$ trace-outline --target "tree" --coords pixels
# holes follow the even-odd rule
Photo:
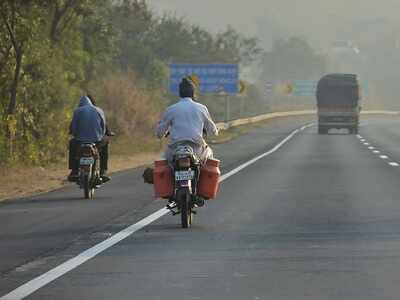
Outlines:
[[[133,128],[144,134],[149,132],[165,102],[159,101],[164,90],[168,72],[168,64],[172,62],[213,63],[236,63],[247,64],[256,58],[260,52],[257,39],[248,38],[231,28],[217,35],[174,15],[158,16],[152,12],[146,0],[1,0],[0,5],[0,163],[11,162],[45,163],[63,157],[65,141],[68,137],[67,129],[73,108],[81,95],[91,90],[100,93],[99,99],[112,117],[124,114],[123,122],[116,123],[126,134]],[[111,92],[105,93],[104,86]],[[138,120],[131,120],[133,115]],[[113,84],[119,87],[112,89]],[[110,121],[120,119],[116,117]],[[118,93],[119,97],[112,96]]]
[[[7,107],[7,114],[11,115],[15,113],[17,101],[17,94],[19,82],[21,74],[24,53],[30,42],[38,33],[38,29],[42,20],[40,15],[38,6],[34,1],[12,0],[2,1],[0,5],[1,27],[2,34],[5,38],[5,45],[1,47],[3,55],[9,58],[13,57],[14,62],[13,67],[13,79],[11,83],[9,101]]]
[[[116,36],[116,44],[119,51],[116,57],[116,61],[120,69],[127,70],[131,68],[142,74],[144,73],[147,64],[152,58],[151,42],[152,36],[152,32],[155,21],[154,17],[148,6],[146,1],[142,0],[125,0],[120,3],[112,6],[110,17]]]
[[[294,37],[287,40],[278,40],[274,42],[271,50],[264,55],[262,64],[263,72],[262,78],[273,80],[304,79],[302,80],[312,79],[316,79],[325,72],[326,66],[326,61],[325,57],[316,53],[315,52],[306,41],[296,37]]]
[[[244,36],[235,30],[231,27],[228,27],[225,31],[217,35],[216,40],[216,47],[218,51],[217,56],[220,60],[223,60],[227,62],[236,63],[248,64],[259,58],[259,56],[262,52],[262,50],[258,44],[258,40],[254,38],[248,38]]]
[[[87,16],[91,14],[93,9],[97,7],[106,6],[109,1],[103,0],[98,1],[90,0],[47,0],[47,3],[50,8],[51,14],[52,16],[50,25],[49,36],[52,43],[58,43],[62,38],[64,32],[68,30],[72,27],[77,23],[77,18],[83,16]]]

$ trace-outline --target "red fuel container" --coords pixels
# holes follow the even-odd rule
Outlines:
[[[172,171],[169,165],[167,160],[158,160],[160,161],[155,161],[155,166],[153,175],[154,181],[154,186],[155,196],[158,198],[168,198],[172,196],[173,194],[173,188]]]
[[[198,195],[206,199],[212,199],[216,197],[219,187],[220,171],[219,166],[221,161],[214,159],[208,159],[206,163],[202,167],[200,173],[200,177],[198,185]]]

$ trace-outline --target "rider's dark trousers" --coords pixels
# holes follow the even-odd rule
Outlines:
[[[77,172],[79,168],[79,162],[77,159],[79,147],[81,143],[81,142],[73,138],[69,142],[69,169],[72,170],[77,173]],[[104,141],[99,141],[101,142],[96,143],[96,145],[99,151],[100,161],[100,171],[104,171],[108,170],[108,156],[109,158],[108,142]]]

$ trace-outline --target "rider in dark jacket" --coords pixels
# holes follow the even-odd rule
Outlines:
[[[79,145],[84,142],[95,143],[99,149],[100,155],[100,171],[104,181],[111,179],[106,175],[107,165],[107,154],[104,158],[103,148],[106,143],[103,141],[106,134],[106,122],[104,112],[99,108],[94,106],[87,96],[81,96],[79,107],[74,112],[73,118],[70,125],[70,134],[74,137],[70,140],[69,155],[69,167],[72,171],[68,177],[68,181],[74,181],[77,179],[79,166],[77,159],[76,160]]]

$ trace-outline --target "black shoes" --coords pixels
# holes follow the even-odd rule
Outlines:
[[[110,178],[107,174],[107,172],[108,171],[104,170],[100,172],[100,176],[102,180],[102,183],[105,183],[111,180],[111,176]]]
[[[196,197],[194,202],[197,207],[203,207],[205,205],[205,201],[202,197],[198,196]]]

